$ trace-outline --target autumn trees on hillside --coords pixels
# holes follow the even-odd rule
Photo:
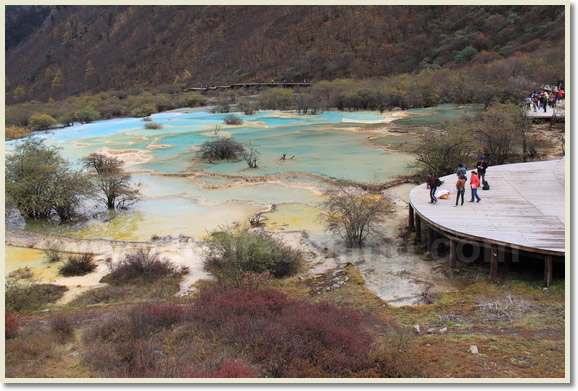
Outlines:
[[[75,94],[96,93],[113,88],[127,89],[135,85],[154,87],[162,85],[184,86],[211,85],[258,81],[315,81],[345,78],[365,79],[440,69],[461,70],[475,64],[486,64],[490,60],[516,59],[529,54],[534,59],[544,58],[547,65],[565,61],[543,54],[543,49],[564,46],[565,6],[549,5],[467,6],[351,5],[287,6],[275,5],[259,7],[241,6],[52,6],[49,22],[32,33],[26,44],[6,52],[7,102],[11,104],[33,99],[45,101],[50,97],[61,99]],[[12,7],[6,9],[7,23],[7,43],[21,41],[13,36],[32,19],[29,15],[16,13]],[[538,64],[535,72],[559,72],[558,64],[549,69]]]

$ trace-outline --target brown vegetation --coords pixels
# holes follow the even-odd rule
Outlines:
[[[5,296],[5,302],[6,310],[15,312],[26,311],[32,311],[37,310],[50,303],[54,303],[63,295],[67,288],[63,286],[48,284],[36,284],[26,281],[20,281],[16,282],[12,282],[6,287]]]
[[[109,262],[110,274],[106,277],[106,281],[115,284],[120,284],[136,280],[149,281],[155,280],[160,278],[179,274],[187,270],[180,269],[167,259],[160,257],[159,254],[143,249],[139,249],[135,251],[127,254],[117,263]]]
[[[416,149],[415,153],[418,167],[423,172],[433,172],[440,176],[455,172],[459,162],[469,167],[474,166],[480,156],[483,156],[490,166],[525,161],[538,158],[538,153],[539,146],[544,144],[531,129],[532,124],[524,109],[517,105],[496,103],[491,105],[473,117],[466,117],[448,122],[441,131],[426,133]]]
[[[329,230],[335,233],[342,238],[345,242],[346,247],[362,247],[370,236],[376,233],[379,224],[385,221],[391,209],[389,203],[379,194],[370,194],[360,188],[350,186],[327,190],[325,194],[325,199],[321,205],[322,212],[321,219]]]
[[[350,6],[273,6],[54,6],[42,27],[34,30],[22,44],[13,46],[6,52],[7,100],[11,103],[34,99],[60,99],[81,92],[98,92],[112,88],[130,88],[135,85],[176,87],[248,81],[331,80],[342,78],[363,78],[440,69],[453,69],[499,62],[508,59],[512,63],[523,64],[523,54],[530,53],[535,60],[532,68],[530,80],[555,80],[562,75],[543,49],[556,46],[564,40],[564,6]],[[507,73],[505,67],[496,71]]]
[[[246,272],[257,273],[269,273],[276,278],[282,278],[292,276],[300,270],[303,260],[301,253],[285,244],[264,231],[251,231],[243,227],[224,227],[211,233],[206,243],[207,247],[207,252],[204,262],[205,268],[214,275],[222,286],[231,287],[239,287],[244,277]]]
[[[350,279],[338,289],[317,295],[310,280],[291,279],[276,281],[247,276],[239,289],[226,291],[204,287],[196,298],[179,299],[166,295],[160,300],[147,295],[126,297],[126,301],[144,299],[149,301],[135,305],[120,305],[79,308],[80,302],[55,313],[20,314],[21,332],[6,343],[6,367],[8,377],[45,377],[58,374],[62,377],[203,377],[324,376],[490,378],[564,377],[564,284],[560,279],[547,290],[541,289],[541,284],[508,277],[507,281],[494,283],[485,280],[486,270],[472,265],[453,272],[470,283],[463,290],[438,295],[435,301],[429,305],[397,307],[387,305],[369,291],[353,265],[339,268]],[[76,332],[63,339],[56,333],[47,331],[43,324],[53,325],[55,318],[63,318]],[[64,349],[64,343],[72,345],[78,353],[73,360],[70,350]],[[478,345],[480,355],[469,353],[469,345]],[[417,323],[423,331],[418,335],[412,327]],[[310,351],[310,338],[313,342],[316,352]],[[444,335],[438,331],[443,327],[449,329]],[[436,331],[431,334],[426,332],[430,327]]]
[[[70,256],[65,260],[59,268],[59,273],[62,275],[67,277],[72,276],[80,276],[85,275],[92,272],[97,266],[93,260],[93,256],[89,254],[81,254],[83,255]]]

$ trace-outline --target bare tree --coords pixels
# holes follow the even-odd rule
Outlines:
[[[140,194],[139,185],[131,183],[131,176],[122,171],[122,162],[118,159],[114,157],[110,157],[98,152],[90,155],[82,159],[85,168],[96,170],[96,184],[101,193],[97,195],[97,198],[105,203],[108,209],[124,209],[132,205],[137,202]]]
[[[447,123],[445,131],[439,132],[426,133],[417,148],[415,152],[418,168],[422,171],[429,172],[433,172],[440,176],[453,173],[459,163],[468,163],[472,158],[475,146],[472,140],[472,131],[465,126],[465,122],[457,121]]]
[[[224,137],[211,141],[203,142],[197,155],[202,159],[211,162],[221,160],[230,160],[237,159],[240,154],[242,155],[244,151],[243,145],[233,140]]]
[[[342,237],[345,241],[346,247],[362,247],[369,236],[376,233],[376,229],[380,223],[384,221],[391,210],[389,203],[379,194],[371,194],[357,187],[344,187],[328,190],[325,194],[325,201],[321,204],[322,213],[321,218],[328,230],[332,231]]]
[[[242,154],[243,159],[247,162],[249,168],[257,168],[258,166],[257,164],[260,154],[257,149],[255,145],[251,143],[247,143],[244,147],[244,150]]]
[[[519,151],[520,144],[524,147],[527,130],[529,123],[520,114],[520,108],[514,105],[502,104],[496,104],[491,106],[479,115],[474,125],[474,139],[481,149],[486,160],[490,165],[499,165],[508,162],[515,153]]]

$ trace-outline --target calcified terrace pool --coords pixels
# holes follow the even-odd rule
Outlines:
[[[286,112],[266,111],[247,116],[235,112],[244,121],[242,125],[228,126],[223,123],[224,114],[214,114],[197,109],[185,109],[152,115],[152,121],[162,125],[162,129],[150,130],[144,129],[146,122],[139,118],[128,118],[103,121],[56,130],[41,135],[50,143],[60,147],[65,158],[74,161],[103,148],[128,162],[127,170],[133,173],[133,181],[141,183],[142,199],[129,210],[79,225],[55,226],[51,224],[28,224],[27,229],[59,233],[77,237],[125,240],[149,240],[151,236],[188,235],[199,239],[209,231],[223,225],[245,220],[255,213],[268,211],[275,206],[266,216],[270,219],[267,230],[322,230],[315,218],[323,189],[329,186],[327,179],[345,179],[363,182],[386,182],[408,172],[414,156],[401,150],[400,145],[414,145],[419,136],[419,126],[426,126],[428,117],[437,124],[440,120],[470,112],[479,108],[468,106],[458,109],[454,104],[410,112],[380,113],[374,112],[326,112],[316,115],[302,115]],[[241,143],[253,143],[260,152],[259,168],[250,170],[243,160],[211,164],[195,160],[195,154],[201,144],[217,137],[229,137]],[[388,133],[393,126],[411,129],[408,133]],[[260,177],[258,182],[243,181],[245,177]],[[7,142],[5,148],[10,149],[15,142]],[[285,153],[288,160],[279,159]],[[189,176],[174,176],[189,172]]]

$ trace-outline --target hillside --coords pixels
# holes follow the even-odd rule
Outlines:
[[[222,83],[273,80],[330,80],[338,78],[359,78],[378,77],[427,69],[464,67],[472,63],[486,63],[518,53],[559,46],[564,40],[564,6],[165,6],[53,6],[42,24],[30,24],[31,32],[7,31],[6,73],[7,79],[7,104],[35,100],[59,99],[85,92],[94,93],[112,88],[200,85]],[[28,14],[19,7],[7,7],[6,18],[14,25]]]

